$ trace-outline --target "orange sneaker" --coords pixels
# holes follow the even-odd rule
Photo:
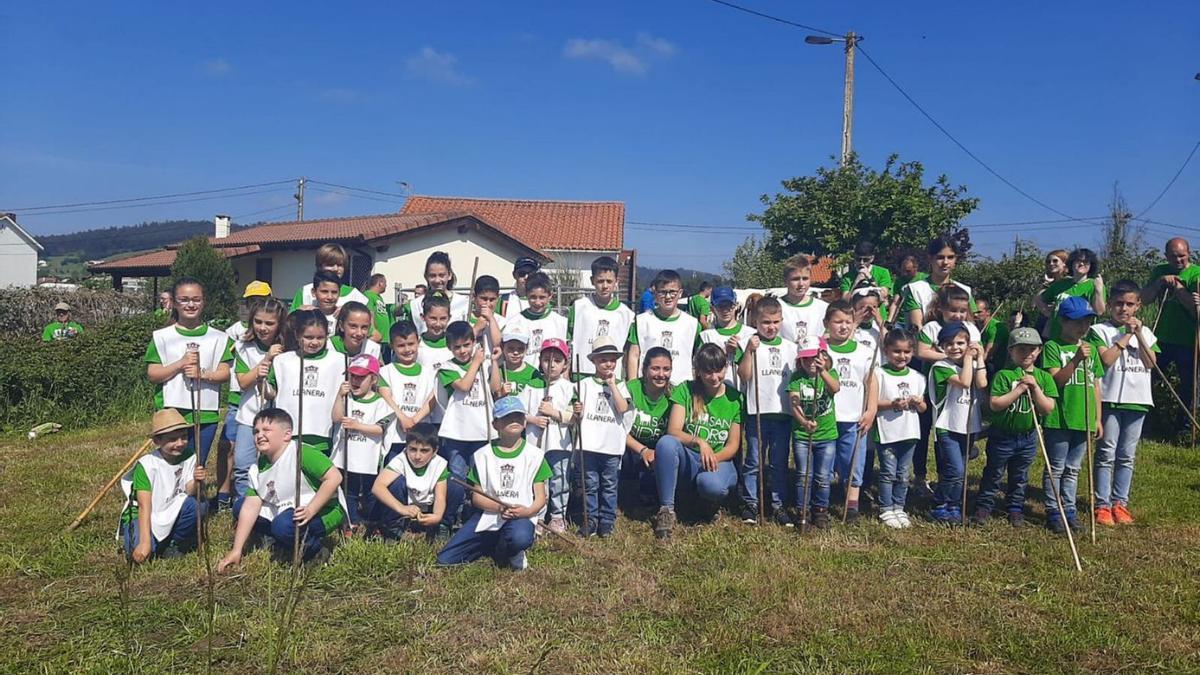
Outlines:
[[[1134,518],[1125,505],[1118,503],[1112,507],[1113,517],[1117,524],[1125,525],[1134,523]]]
[[[1103,526],[1115,526],[1112,509],[1107,507],[1097,507],[1095,513],[1096,524]]]

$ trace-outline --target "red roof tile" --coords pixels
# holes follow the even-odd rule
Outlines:
[[[625,212],[624,202],[548,201],[534,200],[487,199],[414,195],[407,200],[401,212],[408,215],[460,211],[470,212],[514,236],[542,249],[598,250],[613,251],[622,249]]]
[[[242,244],[304,244],[334,242],[368,241],[443,222],[468,215],[463,213],[442,213],[411,216],[393,213],[389,214],[354,216],[339,218],[271,223],[233,232],[227,237],[219,239],[209,238],[214,246],[232,246]]]
[[[176,249],[163,249],[108,261],[89,266],[89,271],[101,273],[116,273],[133,275],[138,272],[150,272],[168,270],[173,265],[176,255]],[[261,248],[256,245],[242,246],[221,247],[217,249],[228,258],[234,258],[259,252]]]

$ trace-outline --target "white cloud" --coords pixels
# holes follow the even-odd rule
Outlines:
[[[425,46],[416,54],[407,59],[405,65],[408,76],[433,82],[458,86],[470,84],[474,81],[457,70],[457,57],[449,53],[440,52],[429,46]]]
[[[201,65],[201,69],[205,74],[216,77],[222,76],[228,74],[233,69],[231,64],[226,58],[215,58],[204,61]]]
[[[673,56],[677,51],[676,45],[664,38],[658,37],[642,32],[637,35],[635,43],[632,47],[628,47],[619,40],[576,38],[569,39],[564,47],[563,54],[565,58],[587,60],[598,60],[606,63],[618,73],[641,76],[647,74],[654,59],[664,59]]]

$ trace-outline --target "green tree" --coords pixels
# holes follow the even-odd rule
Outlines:
[[[229,260],[212,247],[205,236],[200,236],[187,240],[177,251],[175,261],[171,269],[170,284],[183,277],[191,277],[200,281],[205,290],[206,319],[218,319],[229,320],[236,316],[237,295],[233,270]]]
[[[1023,240],[1017,240],[1012,254],[1005,254],[1000,259],[972,257],[969,261],[959,264],[954,273],[954,279],[971,286],[975,297],[987,299],[995,310],[1003,302],[1002,313],[1006,315],[1018,308],[1025,313],[1027,324],[1031,325],[1034,319],[1033,295],[1041,290],[1044,270],[1043,253],[1034,242]]]
[[[1113,195],[1109,205],[1109,214],[1102,230],[1101,239],[1102,243],[1099,252],[1101,273],[1109,287],[1118,280],[1127,279],[1139,284],[1144,282],[1151,268],[1158,260],[1158,253],[1146,245],[1144,228],[1133,221],[1133,216],[1118,186],[1114,184]]]
[[[749,237],[736,247],[730,260],[723,263],[723,269],[725,274],[736,288],[774,288],[782,285],[782,262],[771,254],[764,242],[755,237]]]
[[[761,197],[765,211],[747,216],[768,230],[766,247],[777,260],[800,252],[831,257],[840,263],[848,263],[857,242],[865,239],[876,243],[881,264],[893,265],[904,253],[923,248],[935,236],[950,235],[956,239],[964,253],[970,248],[969,233],[958,226],[961,220],[978,206],[978,198],[966,196],[966,186],[953,186],[945,175],[940,175],[930,186],[924,183],[924,166],[919,162],[901,162],[894,153],[886,161],[882,171],[871,170],[853,155],[844,166],[818,168],[815,175],[792,178],[781,182],[786,192]]]

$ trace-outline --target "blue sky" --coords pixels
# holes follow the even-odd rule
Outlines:
[[[639,248],[643,263],[717,270],[736,244],[757,229],[744,219],[783,178],[810,173],[839,151],[843,68],[840,47],[804,45],[804,31],[756,18],[705,0],[587,3],[514,0],[510,2],[376,3],[331,12],[329,3],[27,3],[2,10],[7,44],[0,71],[8,95],[0,113],[0,209],[223,188],[299,177],[392,192],[405,180],[419,194],[626,201],[628,221],[729,226],[728,232],[673,230],[629,223],[625,245]],[[1079,218],[1103,215],[1115,180],[1137,213],[1159,193],[1200,135],[1200,2],[827,3],[741,0],[739,4],[837,32],[853,29],[866,37],[863,47],[959,139],[1002,174],[1053,207]],[[855,148],[874,167],[893,151],[967,186],[983,202],[967,223],[987,224],[1060,218],[1007,188],[945,139],[860,56],[857,70]],[[20,217],[34,235],[169,218],[207,218],[216,212],[280,219],[290,212],[291,187],[256,194],[145,208]],[[1198,157],[1147,217],[1176,226],[1151,225],[1150,240],[1200,225],[1200,164]],[[305,205],[307,218],[392,211],[400,200],[377,201],[312,190]],[[1093,226],[1047,224],[1022,228],[1042,244],[1094,243]],[[993,255],[1011,246],[1015,226],[975,230],[976,250]]]

